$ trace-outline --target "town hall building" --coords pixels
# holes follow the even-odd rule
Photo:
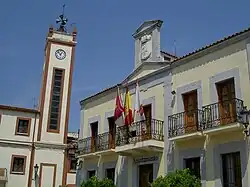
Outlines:
[[[250,178],[249,139],[248,122],[244,122],[243,111],[250,106],[250,29],[243,30],[180,57],[175,56],[161,50],[161,44],[160,33],[163,22],[159,20],[145,21],[133,35],[135,46],[134,71],[122,81],[113,86],[88,97],[80,101],[81,110],[80,137],[78,144],[78,151],[79,165],[76,178],[76,186],[79,187],[81,182],[95,175],[101,178],[109,178],[119,187],[148,187],[153,180],[174,170],[188,168],[192,170],[197,177],[201,179],[202,186],[216,187],[227,186],[236,186],[241,187],[250,186]],[[137,84],[139,85],[140,95],[146,120],[136,121],[128,128],[124,126],[117,126],[114,121],[115,100],[118,86],[123,97],[127,89],[130,93],[133,107],[136,100],[135,93]]]

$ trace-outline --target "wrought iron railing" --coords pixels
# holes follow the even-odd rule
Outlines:
[[[169,138],[200,131],[217,127],[221,125],[226,125],[231,124],[236,122],[240,122],[241,118],[240,117],[240,112],[243,108],[244,105],[242,100],[236,98],[227,101],[219,102],[208,105],[202,107],[202,110],[199,110],[184,112],[172,115],[168,117],[168,128]]]
[[[214,103],[209,105],[203,106],[203,130],[217,127],[221,125],[226,125],[231,124],[236,122],[240,122],[240,112],[243,108],[244,105],[242,100],[235,98],[234,99],[220,102]]]
[[[95,137],[90,137],[78,140],[78,154],[86,154],[95,152],[102,151],[109,149],[111,149],[112,143],[112,141],[110,139],[110,132],[106,132],[101,134],[100,134]]]
[[[78,148],[77,155],[89,154],[90,153],[107,150],[110,149],[115,148],[115,146],[120,146],[128,144],[152,139],[155,140],[164,141],[163,121],[154,119],[150,120],[145,120],[133,123],[131,126],[122,126],[117,128],[116,133],[116,134],[108,132],[102,133],[95,137],[90,137],[78,140]]]
[[[195,109],[197,110],[192,110],[175,114],[168,117],[168,126],[169,136],[170,138],[173,137],[182,135],[195,132],[198,131],[200,131],[202,127],[202,119],[203,111],[199,109]]]
[[[143,120],[138,122],[134,122],[131,126],[122,126],[117,128],[116,141],[116,146],[122,146],[128,144],[132,144],[143,141],[149,140],[153,140],[164,141],[164,129],[163,131],[164,125],[163,127],[164,122],[160,120],[152,119],[150,120]]]

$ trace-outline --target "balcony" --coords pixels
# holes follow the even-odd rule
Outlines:
[[[78,156],[82,156],[86,158],[89,157],[97,156],[99,152],[100,153],[105,154],[110,154],[108,153],[113,152],[112,149],[115,148],[115,139],[116,138],[112,137],[112,133],[108,132],[107,132],[100,134],[96,137],[90,137],[78,140]]]
[[[7,169],[5,168],[0,168],[0,183],[4,183],[8,181],[7,174]]]
[[[242,100],[234,98],[234,99],[226,101],[216,103],[204,106],[203,109],[203,129],[204,133],[218,133],[223,130],[223,132],[228,131],[239,129],[240,125],[240,120],[241,120],[240,116],[240,112],[243,108],[244,104]]]
[[[129,155],[133,154],[134,155],[138,154],[138,155],[147,153],[148,152],[160,152],[163,150],[164,146],[164,130],[163,121],[154,119],[150,120],[146,120],[133,123],[130,127],[126,126],[122,126],[117,128],[115,152],[121,155]]]
[[[193,137],[200,136],[201,135],[203,118],[203,111],[199,109],[195,110],[192,110],[187,112],[183,112],[172,115],[168,117],[168,123],[169,139],[173,139],[171,140],[177,139],[174,137],[178,137],[178,139],[187,138],[187,137],[191,138]]]
[[[198,110],[192,111],[184,112],[172,115],[168,117],[168,121],[169,137],[170,140],[181,139],[194,138],[201,135],[211,133],[220,133],[220,131],[230,131],[239,129],[240,125],[240,112],[243,108],[244,105],[242,100],[234,98],[234,99],[226,101],[215,103],[208,105],[202,107],[202,110],[196,109]]]

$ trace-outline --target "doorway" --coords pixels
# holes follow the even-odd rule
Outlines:
[[[150,139],[151,139],[151,133],[152,135],[151,131],[152,127],[151,124],[152,126],[151,120],[152,122],[152,107],[150,103],[149,105],[147,105],[143,106],[143,109],[145,117],[146,128],[146,132],[143,137],[143,140]]]
[[[148,164],[144,165],[139,165],[139,187],[150,187],[150,183],[154,182],[153,181],[153,164]]]

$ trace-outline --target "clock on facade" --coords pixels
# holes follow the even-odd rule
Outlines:
[[[58,60],[63,60],[66,56],[66,52],[62,49],[58,49],[57,51],[56,49],[55,55]]]

